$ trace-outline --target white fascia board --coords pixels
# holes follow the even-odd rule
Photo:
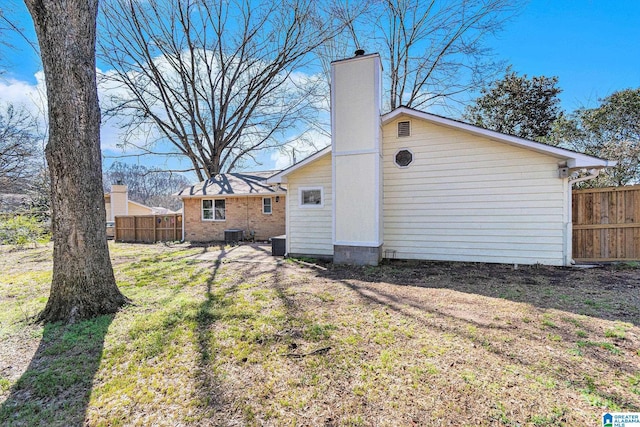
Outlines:
[[[327,146],[327,147],[311,155],[297,163],[282,171],[268,178],[266,181],[267,184],[278,184],[287,182],[287,175],[313,162],[326,155],[331,153],[331,146]]]
[[[388,123],[393,120],[402,115],[418,118],[432,123],[456,129],[487,138],[499,142],[527,149],[561,159],[566,160],[568,168],[602,168],[615,166],[618,162],[603,159],[561,148],[505,134],[432,114],[415,110],[405,107],[400,107],[392,111],[383,115],[382,118],[383,125]]]

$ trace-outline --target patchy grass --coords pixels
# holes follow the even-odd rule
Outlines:
[[[250,247],[206,247],[110,244],[113,262],[120,289],[135,302],[115,315],[70,325],[34,325],[29,321],[45,304],[50,279],[51,246],[16,251],[0,246],[0,406],[0,425],[333,425],[337,426],[454,425],[557,426],[596,425],[603,411],[640,411],[640,271],[633,266],[591,270],[474,264],[394,262],[375,268],[340,267],[307,260],[280,262]]]

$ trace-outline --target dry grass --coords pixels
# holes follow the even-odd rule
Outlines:
[[[44,328],[25,321],[44,306],[50,275],[50,247],[16,251],[0,248],[0,269],[5,273],[0,281],[0,423],[11,425],[341,425],[456,425],[554,426],[597,425],[603,411],[640,411],[640,269],[613,267],[589,270],[473,264],[392,262],[377,268],[351,268],[294,261],[277,262],[265,252],[268,248],[242,246],[234,248],[112,244],[111,250],[119,286],[136,303],[117,314],[68,327],[53,324]]]

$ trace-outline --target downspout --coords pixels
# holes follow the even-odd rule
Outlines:
[[[571,216],[572,194],[572,185],[578,183],[596,178],[600,173],[601,169],[590,169],[588,175],[583,177],[568,180],[567,197],[567,207],[570,209],[567,213],[568,219],[565,223],[565,261],[564,263],[567,267],[576,264],[573,259],[572,236],[573,232]]]
[[[185,222],[186,224],[185,217],[185,200],[186,199],[182,198],[182,221],[182,242],[185,242]]]

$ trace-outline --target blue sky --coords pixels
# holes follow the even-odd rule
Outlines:
[[[511,65],[518,74],[554,76],[559,78],[559,86],[563,91],[560,96],[563,108],[569,112],[580,107],[595,107],[600,99],[617,90],[640,87],[640,0],[530,0],[519,14],[507,23],[503,31],[487,41],[494,50],[496,57]],[[12,100],[36,84],[35,74],[40,70],[40,64],[35,52],[19,39],[10,39],[19,49],[11,52],[3,48],[1,68],[5,69],[0,79],[0,100]],[[10,7],[23,26],[27,35],[35,39],[27,11],[21,1],[13,0]],[[265,169],[273,167],[273,163],[262,165]],[[103,143],[107,144],[106,139],[103,134]]]
[[[513,65],[515,71],[521,74],[534,75],[558,76],[563,108],[570,111],[582,106],[595,107],[598,100],[620,89],[640,87],[640,0],[531,0],[519,15],[506,25],[504,30],[490,44],[495,50],[498,56]]]

